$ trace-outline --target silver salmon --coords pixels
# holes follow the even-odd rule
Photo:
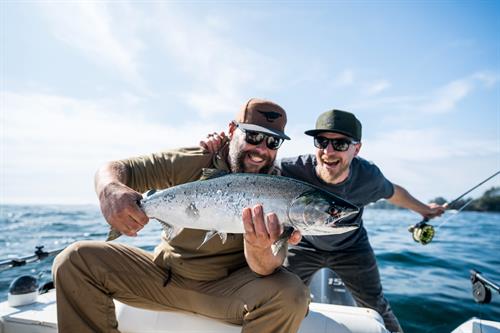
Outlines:
[[[358,228],[359,224],[351,217],[359,212],[358,207],[326,191],[307,183],[290,178],[263,174],[241,173],[234,173],[203,180],[187,183],[156,192],[149,195],[140,201],[140,206],[146,215],[161,222],[166,232],[171,235],[173,229],[187,228],[207,230],[208,235],[205,241],[215,234],[219,234],[224,242],[226,233],[244,233],[243,225],[241,216],[243,208],[261,204],[266,212],[274,212],[285,227],[290,227],[300,231],[302,235],[320,235],[341,234]],[[108,240],[112,240],[120,236],[119,232],[112,230],[109,235]]]

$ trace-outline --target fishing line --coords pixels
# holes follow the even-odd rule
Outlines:
[[[439,228],[449,221],[454,218],[464,209],[471,203],[475,200],[471,199],[469,201],[457,210],[456,211],[455,213],[447,218],[442,222],[435,228],[436,232],[440,229]]]
[[[500,171],[499,171],[494,174],[475,186],[464,193],[454,200],[447,205],[451,206],[457,202],[467,194],[469,193],[483,184],[493,178],[500,173]],[[457,215],[471,203],[475,200],[471,199],[467,202],[457,210],[455,214],[450,216],[442,222],[437,226],[435,227],[436,231],[442,226],[450,220],[457,216]]]
[[[450,206],[457,202],[466,195],[474,190],[491,179],[500,174],[500,171],[498,171],[492,175],[481,182],[458,197],[448,204]]]
[[[425,245],[431,242],[437,230],[444,224],[454,217],[463,210],[466,206],[470,204],[473,200],[472,199],[458,209],[457,213],[449,217],[445,220],[435,229],[432,225],[428,224],[429,218],[425,217],[419,222],[409,227],[408,230],[412,235],[414,241]],[[461,199],[466,195],[485,183],[499,174],[500,174],[500,171],[495,172],[495,173],[465,192],[455,199],[448,203],[448,207],[450,207]]]

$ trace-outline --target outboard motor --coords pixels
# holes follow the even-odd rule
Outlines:
[[[312,302],[341,305],[350,306],[356,306],[356,303],[350,292],[348,291],[340,278],[335,272],[328,268],[322,268],[315,273],[312,278],[309,286],[311,294]]]

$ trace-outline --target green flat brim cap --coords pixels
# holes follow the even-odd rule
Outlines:
[[[357,142],[361,141],[362,133],[362,126],[360,121],[356,118],[354,114],[346,111],[338,110],[334,109],[323,113],[319,116],[316,122],[316,128],[304,132],[306,135],[315,136],[321,133],[328,132],[339,133],[348,136]]]

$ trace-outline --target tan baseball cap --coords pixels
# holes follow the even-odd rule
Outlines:
[[[252,98],[244,104],[235,119],[235,121],[241,129],[259,132],[290,140],[290,138],[283,132],[287,121],[287,118],[285,110],[277,104],[268,100],[256,98]]]

